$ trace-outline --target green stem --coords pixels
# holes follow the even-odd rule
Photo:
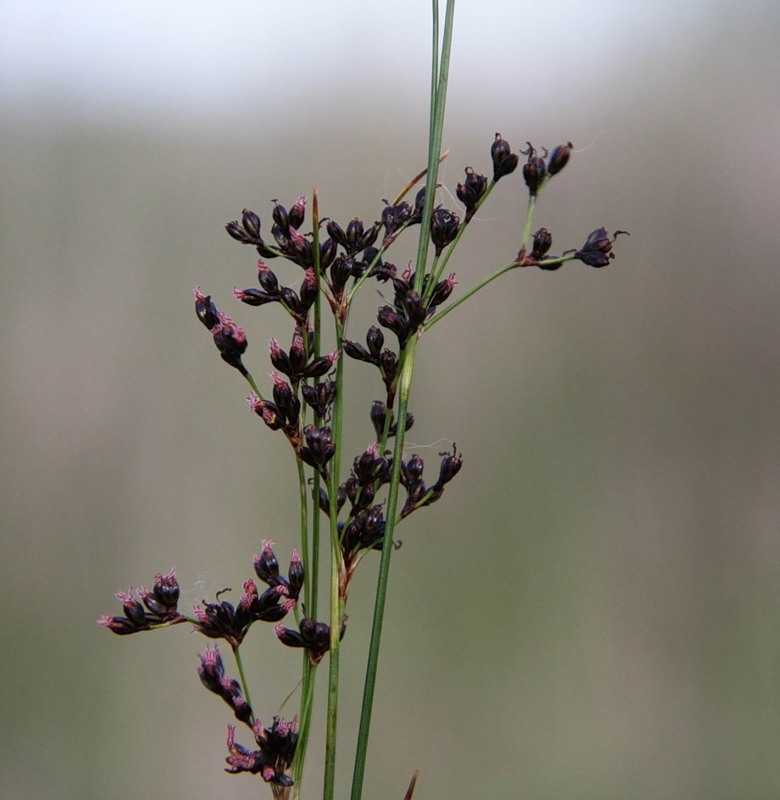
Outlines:
[[[306,566],[304,599],[306,613],[311,619],[316,619],[317,611],[320,537],[320,512],[319,508],[320,478],[319,473],[315,471],[312,489],[312,533],[311,556]],[[322,281],[320,261],[319,227],[320,223],[318,193],[316,187],[312,191],[312,228],[315,278],[318,290],[316,294],[314,308],[314,356],[318,358],[321,354],[322,310],[322,298],[321,293]],[[320,427],[322,420],[315,415],[314,424]]]
[[[301,700],[299,722],[299,733],[293,768],[293,777],[296,797],[300,796],[302,778],[311,725],[316,669],[311,666],[308,656],[305,652],[303,658]]]
[[[252,707],[247,681],[246,682],[242,661],[238,647],[234,647],[233,650],[234,656],[237,666],[240,681],[245,700],[250,707]],[[251,719],[254,721],[254,711]]]
[[[393,466],[385,515],[385,530],[378,577],[371,638],[368,657],[350,800],[361,800],[379,657],[396,515],[409,399],[418,337],[413,336],[402,351],[398,385],[398,408],[396,416],[397,427],[393,455]],[[439,0],[433,0],[433,49],[431,91],[431,108],[425,202],[416,263],[415,289],[419,294],[422,288],[429,245],[430,222],[433,209],[441,147],[454,15],[454,0],[447,1],[441,52],[439,57]]]
[[[460,226],[454,239],[447,249],[444,255],[433,274],[432,278],[429,283],[424,300],[428,300],[433,292],[442,275],[445,271],[450,258],[457,247],[469,224],[465,223]],[[497,184],[496,180],[491,180],[485,192],[475,207],[475,213],[487,199]]]
[[[521,244],[521,248],[527,248],[529,240],[536,204],[536,196],[530,195],[528,203],[526,217]]]
[[[351,800],[361,800],[369,733],[377,675],[380,645],[389,575],[390,560],[393,549],[392,540],[395,527],[406,424],[406,417],[414,365],[417,338],[413,337],[406,347],[399,377],[399,397],[397,427],[393,455],[393,466],[385,518],[385,533],[378,577],[372,629],[366,673],[351,796]]]
[[[308,496],[304,463],[300,457],[296,457],[298,476],[299,489],[300,523],[301,557],[304,570],[304,605],[308,610],[308,598],[310,590],[308,578],[311,567],[311,562],[309,556],[308,527]],[[295,607],[296,621],[299,621],[299,614],[298,603]]]
[[[520,266],[515,262],[510,262],[488,277],[471,288],[466,293],[450,303],[447,307],[433,316],[430,320],[425,323],[425,329],[427,330],[431,328],[444,317],[479,291],[505,273]]]
[[[335,453],[330,463],[328,476],[331,567],[329,624],[330,628],[329,667],[324,785],[323,800],[333,800],[335,784],[335,772],[339,671],[340,640],[342,609],[340,593],[340,579],[342,567],[341,547],[338,529],[338,511],[337,502],[341,456],[343,445],[343,409],[344,359],[339,357],[336,368],[336,396],[334,404],[332,422],[332,431]],[[343,339],[343,326],[337,317],[336,322],[336,336],[339,347]]]

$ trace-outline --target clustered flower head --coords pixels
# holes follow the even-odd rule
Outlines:
[[[530,234],[534,208],[543,189],[568,165],[574,148],[570,141],[549,150],[532,145],[516,153],[499,132],[490,145],[491,179],[468,166],[454,193],[464,209],[452,209],[428,200],[425,187],[408,201],[404,193],[381,209],[373,222],[355,217],[345,223],[319,216],[317,197],[312,202],[310,231],[305,228],[308,201],[300,196],[289,209],[273,199],[270,225],[249,208],[225,227],[231,238],[256,250],[256,285],[231,291],[234,299],[252,308],[278,307],[290,322],[287,333],[268,342],[269,380],[257,382],[244,360],[248,349],[247,332],[198,287],[194,290],[195,314],[211,335],[220,357],[242,375],[250,385],[249,408],[271,430],[283,433],[297,462],[304,512],[309,501],[333,537],[339,625],[315,620],[316,590],[312,593],[308,567],[319,558],[302,539],[301,553],[293,549],[287,574],[283,575],[269,538],[252,561],[256,578],[267,587],[261,591],[253,578],[245,580],[236,603],[224,598],[231,590],[219,591],[213,601],[202,600],[188,617],[178,610],[179,588],[173,571],[155,577],[153,588],[119,594],[124,616],[102,617],[98,622],[120,636],[189,621],[197,634],[227,643],[238,662],[240,648],[255,622],[272,623],[277,639],[287,647],[302,649],[312,670],[337,647],[347,628],[344,610],[355,571],[369,553],[380,551],[386,558],[394,545],[392,531],[413,513],[438,501],[462,468],[463,456],[455,447],[441,454],[437,474],[426,481],[423,457],[403,451],[403,437],[416,421],[403,398],[401,376],[420,337],[476,290],[455,299],[456,279],[447,267],[458,242],[495,187],[517,170],[527,190],[528,210],[517,253],[507,265],[479,284],[478,289],[510,269],[534,266],[550,272],[573,260],[600,269],[614,258],[613,245],[621,230],[610,236],[602,226],[590,232],[582,246],[551,255],[552,235],[544,226]],[[237,744],[233,725],[228,728],[227,772],[258,774],[274,787],[289,787],[298,738],[298,722],[274,717],[271,727],[264,727],[251,708],[239,663],[241,681],[228,676],[217,644],[202,651],[197,672],[203,685],[228,705],[237,721],[251,729],[256,750]],[[371,436],[368,446],[350,458],[341,447],[345,360],[368,364],[380,390],[360,423]],[[349,312],[357,292],[368,281],[377,281],[383,301],[376,310],[375,323],[356,336],[347,335]],[[389,250],[407,231],[423,224],[430,258],[400,268],[386,259]],[[337,340],[330,348],[324,347],[322,316],[330,311]],[[399,487],[406,494],[396,505]],[[348,464],[345,477],[335,473]],[[282,623],[292,613],[295,624]]]
[[[297,719],[287,721],[275,715],[271,727],[266,727],[258,720],[251,726],[258,749],[251,750],[235,742],[235,726],[229,724],[227,741],[228,755],[225,760],[228,765],[226,771],[233,774],[244,772],[261,775],[265,782],[283,787],[293,786],[293,781],[288,772],[293,760],[298,739]]]
[[[194,631],[210,639],[221,639],[229,644],[233,652],[237,652],[252,625],[256,622],[278,623],[295,608],[304,585],[304,568],[297,550],[292,551],[287,575],[282,574],[270,540],[263,540],[261,551],[253,557],[254,573],[268,588],[260,594],[254,579],[245,580],[239,602],[234,605],[219,597],[230,589],[219,591],[215,602],[203,601],[193,607],[193,617],[180,613],[177,608],[180,590],[174,571],[156,575],[152,589],[140,588],[136,597],[132,590],[118,593],[125,616],[102,616],[97,622],[118,635],[124,635],[185,622],[192,624]],[[293,785],[287,772],[294,756],[297,739],[297,721],[287,722],[276,716],[272,728],[264,728],[256,718],[239,681],[227,675],[217,644],[207,647],[201,654],[197,672],[204,687],[221,698],[231,709],[236,719],[252,730],[259,750],[248,750],[234,742],[234,727],[229,725],[227,771],[232,773],[249,772],[260,775],[266,782],[281,786]],[[327,636],[328,625],[307,621],[314,626],[323,626]]]
[[[115,594],[123,606],[124,616],[101,616],[98,621],[100,625],[119,635],[126,635],[161,627],[172,625],[187,621],[186,617],[180,614],[177,609],[180,591],[174,568],[167,573],[155,575],[152,589],[150,590],[143,586],[139,588],[136,596],[132,589]]]

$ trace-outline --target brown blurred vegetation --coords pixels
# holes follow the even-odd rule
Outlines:
[[[779,795],[780,429],[779,268],[777,254],[780,21],[774,4],[741,14],[720,6],[708,25],[631,56],[602,86],[572,85],[569,94],[533,105],[530,78],[518,78],[515,104],[502,92],[452,91],[443,182],[452,194],[466,164],[485,171],[495,129],[516,147],[572,140],[581,150],[543,196],[536,221],[552,230],[555,250],[578,245],[595,225],[627,229],[613,265],[598,271],[574,264],[554,273],[520,271],[487,290],[423,341],[413,405],[418,422],[409,436],[432,468],[453,439],[465,455],[465,468],[441,503],[405,524],[394,564],[366,797],[400,798],[415,767],[420,798],[680,799],[771,798]],[[249,329],[248,362],[262,379],[268,338],[289,335],[278,311],[231,307],[230,287],[254,285],[253,253],[230,241],[220,226],[248,206],[268,216],[271,197],[290,203],[317,184],[325,216],[371,219],[423,161],[425,97],[392,97],[373,115],[319,108],[293,121],[260,115],[207,133],[121,121],[57,122],[68,99],[53,99],[49,112],[3,122],[0,214],[2,522],[2,798],[257,797],[259,786],[221,773],[227,711],[197,683],[196,655],[206,644],[179,630],[118,640],[94,625],[99,613],[119,611],[112,593],[176,565],[187,605],[247,578],[262,537],[274,538],[283,552],[295,543],[294,476],[286,445],[247,413],[241,378],[223,364],[192,312],[191,288],[199,284]],[[461,290],[516,253],[524,200],[518,179],[501,185],[454,263]],[[347,785],[372,592],[369,568],[354,591],[344,654],[343,781]],[[270,719],[296,679],[297,662],[263,631],[254,636],[249,671],[262,718]],[[349,408],[356,451],[370,440],[366,403],[379,391],[369,370],[350,364],[360,398]],[[312,797],[318,794],[317,754],[312,754]],[[368,290],[364,323],[380,300]]]

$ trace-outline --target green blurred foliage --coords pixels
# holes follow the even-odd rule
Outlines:
[[[738,15],[725,4],[697,31],[671,31],[658,50],[633,53],[603,86],[572,85],[560,98],[545,97],[520,57],[512,104],[504,91],[454,92],[445,139],[452,152],[441,173],[446,203],[466,164],[485,171],[495,129],[517,146],[573,140],[578,151],[542,197],[537,222],[553,231],[555,251],[577,246],[598,225],[629,230],[612,265],[598,272],[574,263],[555,273],[518,271],[482,293],[424,339],[412,404],[417,420],[409,441],[432,468],[454,439],[466,466],[441,503],[404,524],[394,562],[366,797],[399,798],[419,767],[418,797],[676,800],[777,797],[780,792],[778,750],[780,453],[777,223],[780,171],[774,149],[780,104],[776,49],[780,28],[774,7]],[[243,381],[222,362],[192,312],[191,288],[199,284],[249,329],[248,363],[264,381],[267,339],[290,335],[279,310],[231,306],[230,288],[254,285],[254,258],[220,230],[247,205],[268,217],[273,197],[288,203],[318,186],[323,214],[344,222],[358,214],[368,222],[424,160],[424,104],[333,114],[325,104],[293,120],[258,115],[207,134],[106,120],[60,123],[54,113],[3,123],[0,214],[2,510],[2,798],[258,797],[256,782],[221,773],[228,711],[198,685],[195,656],[206,645],[181,629],[119,640],[93,624],[98,614],[119,612],[112,593],[176,565],[186,605],[247,579],[262,537],[277,539],[281,553],[295,544],[295,479],[287,445],[246,412]],[[462,290],[516,253],[524,201],[519,179],[502,182],[453,263]],[[350,626],[343,652],[342,785],[347,786],[368,632],[374,567],[366,567],[350,598]],[[269,720],[297,680],[298,659],[276,645],[270,629],[253,632],[248,670],[261,716]],[[372,371],[350,362],[357,396],[348,413],[356,453],[372,438],[366,409],[379,390]],[[369,289],[354,338],[382,300]],[[311,757],[311,797],[320,789],[316,747]],[[411,244],[399,245],[396,264],[413,255]]]

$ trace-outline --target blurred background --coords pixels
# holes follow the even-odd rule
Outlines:
[[[632,233],[617,240],[617,260],[601,271],[573,263],[554,273],[521,269],[488,288],[423,339],[412,403],[417,420],[408,443],[435,475],[440,453],[456,442],[465,466],[440,503],[408,519],[394,558],[365,797],[401,800],[413,770],[421,769],[416,797],[641,800],[774,798],[780,795],[780,491],[777,217],[780,197],[780,8],[774,0],[631,3],[555,0],[538,5],[463,1],[457,11],[440,201],[451,206],[465,166],[490,173],[489,147],[497,130],[516,148],[575,142],[573,160],[542,196],[535,222],[552,230],[554,252],[579,245],[599,225]],[[228,0],[218,3],[6,0],[0,4],[0,372],[2,659],[1,798],[250,798],[271,796],[259,780],[222,772],[229,711],[201,687],[195,671],[205,642],[181,628],[119,640],[94,624],[99,614],[121,612],[114,595],[176,565],[185,608],[247,578],[263,537],[276,539],[280,555],[296,544],[295,476],[287,444],[246,411],[244,381],[222,361],[193,313],[192,288],[198,284],[248,330],[247,364],[266,386],[268,338],[290,336],[281,311],[239,306],[230,289],[255,285],[255,255],[227,237],[222,226],[248,206],[269,218],[273,197],[288,205],[318,187],[322,214],[344,223],[357,215],[369,223],[425,161],[431,11],[423,0],[369,4]],[[518,173],[500,183],[452,263],[462,292],[516,254],[526,202]],[[350,627],[343,650],[339,794],[348,790],[377,559],[368,559],[350,597]],[[297,681],[298,657],[259,628],[247,640],[248,675],[257,712],[268,722]],[[372,438],[367,406],[381,392],[373,370],[351,361],[350,452],[358,453]],[[351,332],[359,339],[382,300],[370,286]],[[308,795],[319,796],[321,755],[314,744]],[[390,260],[404,265],[414,246],[401,240]],[[298,695],[281,712],[293,716]]]

